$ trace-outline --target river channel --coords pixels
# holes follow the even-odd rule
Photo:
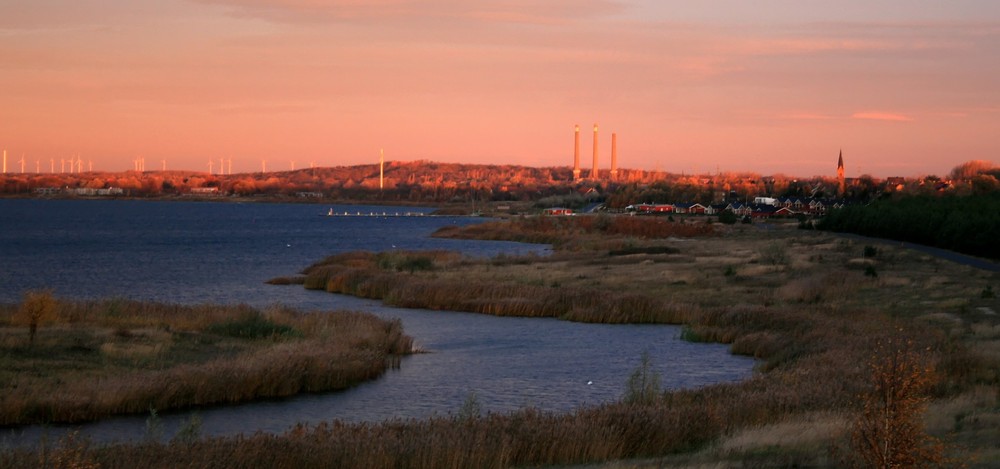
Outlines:
[[[547,411],[564,411],[620,399],[628,376],[647,351],[666,388],[686,388],[743,379],[752,374],[753,360],[729,354],[726,346],[679,341],[679,328],[673,326],[580,324],[550,319],[506,318],[466,313],[391,308],[374,301],[305,290],[299,286],[265,286],[267,278],[292,274],[330,254],[352,250],[451,249],[478,256],[533,253],[546,255],[548,247],[516,243],[434,239],[428,235],[441,226],[482,222],[472,217],[390,216],[327,217],[328,209],[352,213],[413,212],[414,208],[139,201],[0,200],[0,302],[17,302],[25,290],[48,287],[63,298],[117,297],[183,303],[246,303],[262,307],[278,303],[324,314],[338,310],[358,310],[402,320],[405,330],[426,353],[411,356],[381,378],[346,391],[300,396],[287,399],[159,414],[158,423],[167,439],[196,414],[204,435],[231,435],[258,431],[280,433],[299,423],[315,423],[337,419],[353,422],[443,416],[456,413],[473,396],[483,411],[506,412],[529,406]],[[128,441],[146,437],[147,415],[111,418],[79,426],[32,426],[1,430],[0,446],[31,444],[76,428],[97,442]]]

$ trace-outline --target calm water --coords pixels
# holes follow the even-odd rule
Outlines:
[[[485,411],[509,411],[528,406],[557,412],[620,399],[628,374],[636,367],[643,352],[649,351],[666,387],[691,387],[745,378],[751,374],[753,360],[728,354],[726,346],[687,343],[677,339],[678,329],[670,326],[587,325],[547,319],[502,318],[464,313],[388,308],[374,301],[305,290],[299,286],[270,286],[262,283],[272,277],[291,274],[332,253],[361,249],[451,249],[485,257],[503,253],[546,252],[546,247],[516,243],[432,239],[428,235],[442,225],[478,223],[480,219],[449,217],[325,217],[328,206],[288,204],[242,204],[130,201],[0,200],[0,302],[18,302],[24,290],[48,287],[61,297],[78,298],[120,297],[186,303],[247,303],[259,306],[282,303],[308,310],[360,309],[384,317],[402,319],[406,332],[430,353],[404,358],[401,368],[352,390],[235,406],[199,409],[203,434],[220,435],[259,431],[280,432],[299,422],[313,423],[330,420],[367,421],[456,413],[471,394]],[[98,441],[129,440],[143,437],[145,416],[108,419],[81,427],[83,432]],[[3,430],[2,439],[11,445],[38,441],[42,434],[59,435],[65,428],[32,427]],[[192,412],[161,414],[164,433],[168,438]],[[334,207],[336,211],[393,211],[391,207]]]

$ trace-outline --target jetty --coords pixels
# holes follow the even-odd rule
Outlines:
[[[417,217],[434,216],[423,212],[408,212],[370,211],[367,212],[363,211],[335,211],[331,208],[326,215],[330,217]]]

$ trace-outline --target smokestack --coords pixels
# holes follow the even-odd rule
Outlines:
[[[580,146],[580,138],[579,131],[580,133],[579,125],[575,125],[575,138],[574,157],[573,176],[573,180],[575,181],[580,179],[580,152],[579,154]]]
[[[7,170],[6,169],[7,157],[7,153],[5,149],[3,151],[3,174],[6,174]]]
[[[611,165],[610,177],[612,180],[616,179],[618,171],[617,158],[616,137],[616,133],[612,133]]]
[[[591,173],[591,179],[597,180],[598,178],[598,126],[595,122],[594,127],[593,152],[593,167]]]
[[[380,177],[379,182],[380,192],[384,187],[384,150],[380,148]]]

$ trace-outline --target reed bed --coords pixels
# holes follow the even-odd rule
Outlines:
[[[264,312],[245,306],[183,306],[120,300],[74,302],[58,301],[59,321],[54,325],[41,329],[37,343],[28,345],[22,328],[10,325],[14,307],[0,309],[2,339],[3,389],[0,393],[0,425],[58,422],[79,422],[114,415],[230,403],[313,392],[343,389],[380,376],[396,357],[412,351],[412,339],[403,334],[400,321],[387,321],[368,314],[355,312],[305,313],[277,307]]]
[[[627,252],[609,258],[607,252],[575,253],[570,257],[512,258],[479,262],[443,255],[413,264],[409,260],[426,254],[394,252],[389,262],[375,253],[349,253],[331,257],[305,270],[305,287],[376,298],[401,306],[599,322],[656,322],[684,324],[684,339],[728,343],[732,351],[760,358],[759,373],[745,381],[690,390],[670,390],[644,404],[614,403],[557,415],[528,409],[508,414],[465,415],[363,424],[336,422],[297,428],[283,435],[256,435],[93,448],[72,439],[42,450],[0,452],[0,466],[35,467],[41,460],[73,459],[106,467],[370,467],[374,468],[523,467],[593,464],[605,461],[655,458],[649,467],[658,467],[678,453],[703,455],[706,467],[742,460],[761,467],[843,467],[854,456],[830,454],[828,448],[846,448],[850,428],[832,429],[795,447],[778,448],[743,438],[739,448],[719,444],[755,428],[789,427],[823,414],[833,422],[851,422],[866,404],[860,397],[869,391],[870,371],[866,366],[880,343],[903,337],[938,363],[930,393],[942,402],[956,402],[972,390],[982,396],[995,396],[999,388],[996,320],[997,299],[980,298],[985,284],[996,284],[998,279],[888,248],[872,263],[891,284],[863,276],[849,261],[861,247],[820,234],[749,231],[710,238],[710,242],[652,240],[648,245],[606,237],[590,246],[631,246]],[[976,450],[990,459],[967,462],[971,467],[995,467],[997,453],[984,422],[1000,421],[994,399],[978,399],[931,407],[930,419],[942,435],[971,446],[951,450],[954,457]],[[771,260],[753,253],[777,251],[776,245],[787,250]],[[562,233],[579,233],[559,224],[552,227]]]
[[[433,236],[447,238],[514,241],[552,245],[559,250],[580,250],[590,247],[593,243],[609,237],[638,238],[643,239],[692,238],[716,235],[714,226],[707,223],[685,223],[673,222],[657,217],[634,217],[597,215],[595,216],[551,217],[540,216],[528,217],[519,217],[458,227],[450,226],[439,229]]]
[[[327,265],[311,268],[304,284],[306,288],[381,300],[388,304],[399,307],[472,312],[502,316],[533,317],[553,317],[579,322],[616,324],[641,323],[680,324],[688,314],[676,305],[634,293],[611,293],[571,288],[554,289],[547,287],[518,284],[494,284],[432,279],[368,268]]]

